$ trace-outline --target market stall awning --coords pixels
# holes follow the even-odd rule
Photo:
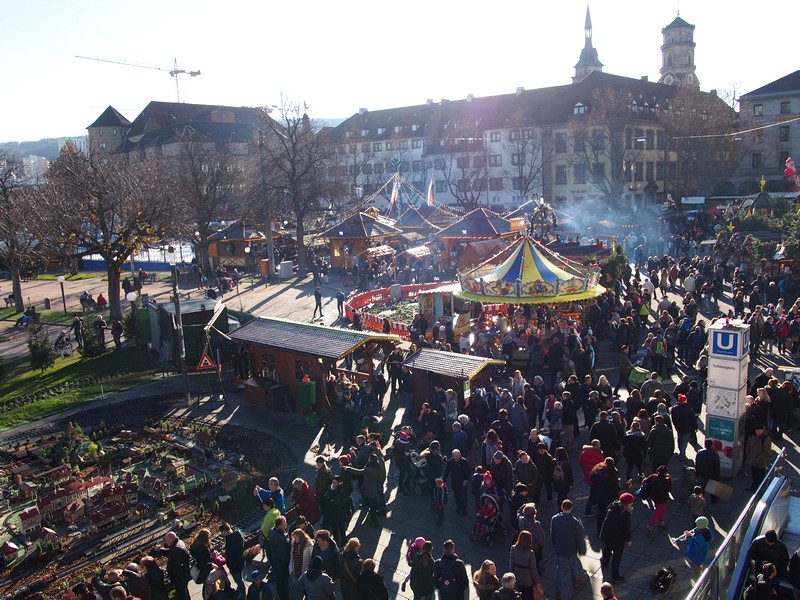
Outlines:
[[[386,245],[380,245],[380,246],[368,248],[364,251],[359,254],[359,256],[365,256],[369,260],[385,256],[390,256],[395,253],[395,249],[390,246]]]
[[[441,228],[430,222],[421,214],[417,208],[412,206],[407,209],[403,214],[399,216],[394,225],[404,231],[437,231]]]
[[[259,317],[230,334],[230,338],[237,342],[288,351],[329,360],[337,360],[342,358],[364,344],[374,341],[381,342],[400,342],[401,338],[397,335],[347,330],[275,318]]]
[[[436,238],[486,239],[516,234],[512,231],[510,222],[491,211],[485,208],[477,208],[466,215],[456,222],[436,234]]]
[[[488,366],[506,364],[500,360],[432,349],[422,348],[405,360],[404,365],[412,369],[448,377],[467,380],[474,377]]]
[[[431,252],[430,248],[426,245],[423,245],[409,248],[398,254],[405,254],[418,259],[430,256]]]
[[[339,223],[320,233],[318,237],[327,238],[358,239],[368,239],[377,237],[397,235],[402,233],[398,228],[394,226],[394,221],[377,215],[374,216],[363,212],[357,212],[347,217]]]

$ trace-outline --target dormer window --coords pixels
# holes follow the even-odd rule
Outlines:
[[[585,113],[586,111],[586,106],[581,103],[577,103],[573,108],[573,115],[580,115]]]

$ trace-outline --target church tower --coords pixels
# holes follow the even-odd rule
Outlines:
[[[695,73],[695,65],[694,61],[695,45],[693,38],[695,26],[688,23],[678,15],[674,21],[662,29],[663,35],[661,76],[658,83],[688,87],[699,89],[699,82]]]
[[[588,3],[587,5],[585,24],[585,45],[581,52],[579,60],[575,67],[575,75],[572,79],[572,83],[578,83],[593,71],[602,71],[603,63],[599,62],[597,50],[592,46],[592,27],[590,13]]]

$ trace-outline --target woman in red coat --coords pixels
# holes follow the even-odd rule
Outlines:
[[[292,499],[293,508],[301,515],[305,517],[309,523],[314,524],[318,523],[321,518],[321,513],[315,496],[308,483],[304,480],[300,478],[296,478],[292,483],[293,492]]]

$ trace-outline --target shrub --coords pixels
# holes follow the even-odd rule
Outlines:
[[[54,366],[55,362],[59,355],[54,348],[51,340],[43,330],[41,323],[32,322],[29,324],[28,345],[30,356],[31,368],[40,370],[42,372]]]

